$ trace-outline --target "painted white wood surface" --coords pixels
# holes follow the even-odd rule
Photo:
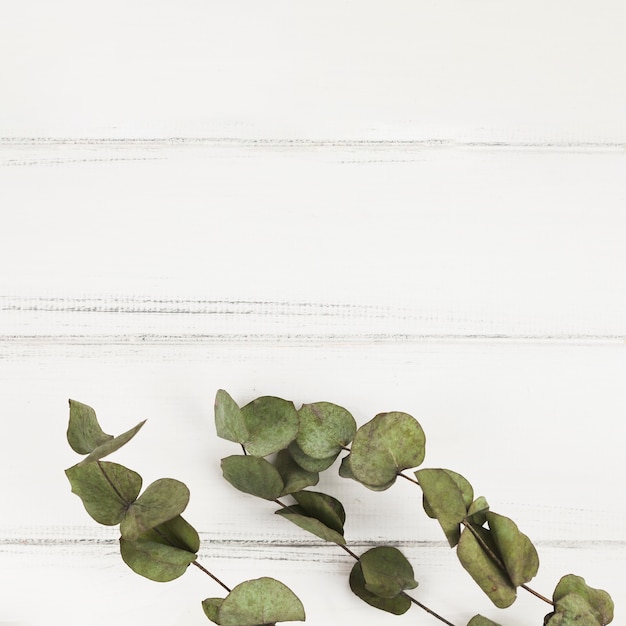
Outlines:
[[[414,609],[400,619],[362,605],[347,589],[348,558],[272,515],[273,507],[230,489],[219,476],[219,459],[235,449],[213,435],[212,397],[221,386],[242,403],[265,392],[304,402],[326,399],[347,406],[361,424],[381,410],[407,410],[421,421],[428,436],[427,466],[449,466],[467,475],[496,511],[513,517],[536,542],[543,562],[535,586],[548,595],[561,575],[572,571],[614,594],[617,625],[624,617],[620,566],[626,561],[626,506],[623,499],[622,439],[626,406],[625,161],[624,7],[621,3],[453,2],[329,3],[111,2],[104,4],[22,1],[0,19],[0,137],[0,392],[4,425],[0,454],[4,502],[0,522],[0,625],[144,623],[159,625],[206,623],[198,602],[220,591],[196,570],[165,586],[142,580],[127,569],[117,554],[115,533],[91,523],[61,471],[76,461],[65,442],[68,396],[93,404],[109,432],[119,432],[148,416],[148,425],[117,457],[150,480],[163,476],[179,477],[192,488],[187,517],[203,532],[202,560],[231,584],[256,575],[274,575],[292,586],[305,602],[309,623],[405,624],[432,621]],[[509,626],[540,624],[545,609],[537,600],[523,596],[504,614],[491,607],[442,542],[438,526],[422,514],[419,494],[407,482],[379,495],[329,475],[320,485],[341,498],[348,512],[347,537],[356,551],[384,541],[403,546],[416,568],[418,598],[461,625],[478,611]]]

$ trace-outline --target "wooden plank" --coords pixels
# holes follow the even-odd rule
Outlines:
[[[24,165],[4,168],[0,204],[9,210],[0,257],[3,300],[2,323],[5,335],[71,334],[74,325],[83,333],[85,325],[113,322],[104,314],[117,311],[136,314],[115,317],[121,335],[134,335],[145,322],[149,327],[144,334],[164,332],[187,334],[243,334],[334,336],[360,335],[456,337],[605,338],[621,340],[626,334],[626,294],[622,269],[626,264],[624,151],[486,150],[388,145],[375,149],[370,146],[298,147],[162,143],[126,147],[92,144],[44,144],[28,147],[3,144],[4,162]]]
[[[626,100],[623,65],[626,12],[620,0],[598,4],[531,0],[521,7],[513,2],[447,0],[435,4],[422,1],[395,0],[382,7],[373,1],[354,3],[323,0],[309,6],[278,0],[260,5],[252,0],[240,0],[229,4],[189,0],[172,5],[163,0],[150,3],[115,0],[86,7],[75,0],[60,0],[54,3],[25,0],[4,13],[0,26],[0,54],[4,95],[0,136],[112,137],[209,136],[266,137],[469,139],[610,142],[626,140],[623,116]]]

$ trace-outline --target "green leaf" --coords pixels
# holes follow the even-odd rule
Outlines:
[[[446,469],[424,469],[414,472],[423,492],[423,503],[427,514],[437,519],[442,527],[451,547],[456,545],[460,537],[460,529],[459,524],[465,519],[468,507],[472,504],[473,490],[470,484],[464,477],[457,473]]]
[[[200,546],[199,536],[197,532],[182,516],[179,515],[174,518],[167,521],[142,534],[141,538],[172,546],[190,552],[197,553]]]
[[[344,508],[340,501],[329,495],[320,492],[310,491],[300,491],[292,494],[292,496],[305,512],[309,516],[317,519],[332,529],[343,535],[346,516]]]
[[[339,469],[339,475],[344,478],[352,479],[353,480],[357,480],[354,475],[351,468],[351,455],[349,454],[342,459]],[[380,486],[361,483],[362,484],[369,489],[375,491],[384,491],[391,487],[394,483],[396,479],[396,475],[392,480]]]
[[[467,512],[467,521],[475,525],[481,526],[484,525],[487,520],[487,513],[489,510],[489,505],[486,499],[482,496],[480,496],[471,504]]]
[[[341,545],[345,545],[345,540],[342,534],[329,527],[319,520],[307,515],[305,509],[299,505],[295,505],[279,509],[275,513],[288,520],[307,531],[326,541],[332,542]]]
[[[216,624],[220,625],[219,616],[219,611],[223,602],[224,598],[208,598],[202,601],[202,607],[207,618]]]
[[[277,397],[265,396],[257,399],[246,405],[241,410],[250,437],[245,444],[246,451],[250,454],[255,456],[264,457],[285,448],[296,438],[299,427],[298,414],[292,402]]]
[[[511,519],[492,512],[487,512],[487,519],[498,553],[504,564],[510,580],[515,586],[519,586],[531,580],[537,573],[539,566],[539,560],[537,552],[529,538],[524,534],[520,532],[517,526]]]
[[[164,478],[156,481],[149,485],[143,493],[129,508],[120,525],[120,530],[123,538],[132,542],[145,532],[181,514],[188,504],[190,495],[189,490],[185,484],[175,479]]]
[[[283,481],[277,469],[268,461],[264,458],[246,455],[233,455],[222,459],[221,465],[224,478],[237,489],[245,493],[269,500],[274,500],[280,496],[284,487]]]
[[[289,494],[317,484],[319,480],[319,474],[316,472],[310,472],[304,469],[294,461],[287,448],[278,452],[274,464],[280,475],[284,484],[281,496]]]
[[[255,626],[287,621],[305,621],[304,607],[295,594],[282,583],[272,578],[265,577],[247,581],[235,586],[218,608],[218,623],[222,626]]]
[[[401,552],[393,547],[381,546],[370,549],[361,556],[360,562],[366,590],[379,597],[386,598],[393,598],[406,589],[414,589],[418,584],[414,577],[413,568]]]
[[[122,559],[135,572],[151,580],[159,582],[166,582],[176,579],[185,572],[189,564],[196,559],[196,554],[158,542],[145,539],[138,539],[134,541],[130,541],[120,538],[120,547]]]
[[[326,459],[339,454],[342,448],[351,442],[356,432],[356,423],[352,415],[343,407],[327,402],[316,403],[303,405],[298,412],[300,423],[300,428],[296,441],[303,452],[310,457],[318,459]]]
[[[603,622],[598,614],[584,598],[574,593],[570,593],[561,598],[556,605],[554,612],[547,615],[544,621],[547,626],[602,626],[610,622]]]
[[[108,462],[98,462],[87,465],[75,465],[65,471],[73,492],[80,497],[89,515],[96,521],[104,525],[114,525],[120,523],[126,511],[135,500],[141,490],[142,480],[139,474],[119,464]]]
[[[462,531],[457,547],[457,555],[462,565],[495,605],[499,608],[505,608],[511,605],[516,599],[516,589],[505,572],[492,560],[484,546],[497,555],[497,550],[488,530],[481,527],[472,527],[473,531],[466,527]],[[480,541],[475,537],[474,533],[480,537]]]
[[[466,626],[500,626],[499,624],[483,616],[478,614],[471,619]]]
[[[84,465],[95,462],[116,451],[131,440],[144,425],[146,420],[144,420],[126,432],[118,436],[108,440],[96,448],[86,457],[80,462],[80,465]]]
[[[70,410],[69,423],[67,433],[67,439],[69,444],[76,453],[83,454],[88,454],[100,445],[114,436],[104,433],[100,426],[93,408],[80,402],[70,399],[69,402]]]
[[[401,594],[393,598],[382,598],[372,593],[366,589],[365,582],[360,562],[356,562],[351,571],[349,579],[349,584],[353,593],[370,605],[381,610],[397,615],[404,614],[411,607],[411,602],[407,595]]]
[[[419,423],[410,415],[400,412],[381,413],[358,429],[353,440],[350,457],[350,466],[354,478],[369,488],[392,485],[400,471],[420,465],[423,461],[425,454],[425,435]]]
[[[288,445],[288,450],[294,461],[304,469],[311,472],[318,472],[318,473],[327,469],[334,463],[339,453],[323,459],[316,459],[305,454],[298,445],[295,440]]]
[[[219,389],[216,395],[215,402],[215,422],[217,435],[224,439],[243,444],[249,441],[250,435],[240,408],[226,391]]]
[[[553,599],[558,606],[564,607],[561,613],[571,613],[574,601],[570,599],[564,605],[564,600],[572,594],[581,598],[588,606],[595,616],[598,623],[603,626],[610,623],[613,619],[614,615],[614,604],[610,596],[606,591],[589,587],[583,578],[570,574],[561,578],[554,592]],[[563,622],[564,625],[569,622]],[[549,622],[551,626],[553,622]]]

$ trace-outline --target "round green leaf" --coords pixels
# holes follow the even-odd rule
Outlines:
[[[511,519],[489,511],[486,515],[490,530],[498,552],[505,566],[511,582],[517,587],[531,580],[537,573],[539,566],[539,560],[537,552],[529,538],[524,534],[520,532],[516,524]]]
[[[89,454],[97,447],[113,437],[102,430],[98,422],[94,409],[86,404],[70,399],[69,402],[70,410],[69,423],[67,433],[67,439],[69,444],[76,453],[83,454]]]
[[[296,440],[298,445],[306,455],[318,459],[325,459],[340,453],[341,449],[352,441],[356,431],[356,423],[352,415],[343,407],[327,402],[316,403],[303,405],[298,412],[300,423],[300,429]]]
[[[207,618],[211,621],[219,625],[220,625],[219,618],[219,611],[223,602],[223,598],[208,598],[202,601],[202,607]]]
[[[425,454],[425,435],[419,423],[410,415],[400,412],[381,413],[358,429],[353,440],[350,457],[350,466],[354,478],[366,486],[375,487],[390,486],[395,480],[398,473],[402,470],[418,466],[423,462]]]
[[[473,532],[466,526],[462,532],[457,547],[457,555],[462,565],[480,587],[498,608],[505,608],[511,605],[516,599],[516,589],[505,572],[496,564],[485,549],[484,545],[488,546],[491,551],[497,554],[497,550],[487,528],[473,527]],[[480,537],[480,541],[476,538],[475,533]]]
[[[215,421],[217,436],[237,443],[244,444],[249,441],[250,435],[240,408],[226,391],[219,389],[216,395],[214,409],[215,407]]]
[[[609,594],[603,590],[593,588],[587,585],[584,578],[571,574],[561,578],[553,594],[553,599],[558,606],[565,598],[571,594],[576,595],[583,599],[596,614],[596,618],[601,625],[609,624],[613,620],[614,614],[614,604]]]
[[[80,497],[89,515],[96,521],[104,525],[114,525],[120,523],[126,511],[136,499],[141,489],[142,481],[141,476],[135,472],[119,464],[108,462],[98,462],[85,465],[76,465],[66,470],[66,475],[71,485],[72,492]]]
[[[473,497],[473,489],[467,480],[459,474],[450,470],[437,468],[439,469],[424,469],[416,471],[415,475],[423,492],[423,502],[424,508],[428,515],[437,519],[442,527],[451,547],[457,545],[460,535],[459,525],[467,515],[467,508],[471,505]]]
[[[284,484],[279,472],[270,462],[263,458],[247,455],[233,455],[222,459],[221,465],[224,478],[232,485],[240,491],[269,500],[274,500],[279,497],[283,490]]]
[[[342,545],[346,544],[342,534],[329,527],[319,520],[307,515],[305,509],[297,504],[279,509],[275,513],[288,520],[305,530],[324,540]]]
[[[170,545],[183,550],[194,553],[198,552],[200,545],[200,540],[197,531],[181,516],[179,515],[174,518],[163,523],[143,533],[140,538],[147,539],[166,545]]]
[[[304,469],[311,472],[318,472],[318,473],[327,469],[334,463],[339,453],[323,459],[316,459],[305,454],[298,445],[296,440],[288,445],[288,450],[294,461]]]
[[[361,556],[360,562],[366,590],[379,597],[386,598],[394,598],[404,590],[414,588],[419,584],[415,580],[412,566],[400,551],[393,547],[381,546],[370,549]]]
[[[309,516],[319,520],[327,526],[332,529],[343,535],[344,530],[343,528],[346,517],[344,508],[340,501],[329,495],[320,492],[310,491],[300,491],[292,494],[292,496],[305,512]]]
[[[476,615],[468,622],[467,626],[500,626],[499,624],[481,615]]]
[[[120,545],[121,555],[125,563],[135,572],[151,580],[159,582],[166,582],[176,579],[185,572],[189,564],[196,559],[196,554],[157,542],[144,539],[139,539],[135,541],[130,541],[120,538]]]
[[[120,525],[120,530],[123,538],[133,542],[146,531],[174,518],[182,513],[188,504],[190,495],[189,490],[185,484],[175,479],[164,478],[156,481],[149,485],[143,493],[129,508]]]
[[[342,459],[339,469],[339,475],[344,478],[352,479],[353,480],[357,480],[354,475],[351,468],[351,455],[349,454]],[[380,485],[373,485],[362,483],[367,488],[374,491],[384,491],[391,487],[395,483],[396,477],[394,474],[394,478],[387,483]]]
[[[546,626],[603,626],[610,622],[602,621],[598,614],[584,598],[574,593],[570,593],[561,598],[556,604],[555,611],[547,616],[545,622]]]
[[[281,496],[289,494],[317,484],[319,480],[319,474],[316,472],[310,472],[304,469],[295,462],[287,448],[278,452],[274,464],[280,475],[284,484]]]
[[[365,581],[359,560],[352,568],[349,579],[349,584],[353,593],[370,605],[381,610],[397,615],[401,615],[408,611],[411,605],[410,599],[405,594],[400,594],[393,598],[385,598],[377,596],[366,589]]]
[[[247,581],[235,586],[218,608],[218,623],[222,626],[255,626],[287,621],[305,621],[304,607],[295,594],[282,583],[272,578],[265,577]]]
[[[263,396],[246,405],[241,410],[250,437],[245,444],[246,451],[250,454],[255,456],[264,457],[285,448],[296,438],[299,427],[298,414],[292,402],[280,398],[269,396]]]

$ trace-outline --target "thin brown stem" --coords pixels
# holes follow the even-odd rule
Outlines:
[[[456,626],[426,606],[404,592],[402,592],[402,595],[406,596],[411,602],[437,619],[443,623],[449,626]]]
[[[407,475],[402,472],[399,472],[398,475],[399,476],[419,486],[419,482],[415,479]]]
[[[548,604],[552,606],[554,606],[554,602],[549,599],[525,584],[522,584],[521,587],[536,597],[542,600]]]
[[[196,560],[191,563],[210,577],[218,584],[224,588],[230,594],[231,589],[224,583],[208,570],[199,563]]]

